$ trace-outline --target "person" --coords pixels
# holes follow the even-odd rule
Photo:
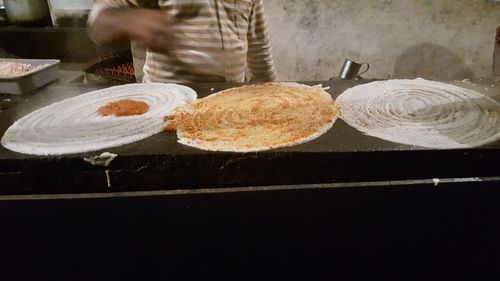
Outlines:
[[[96,0],[89,17],[89,34],[94,41],[104,44],[122,40],[130,40],[138,43],[147,49],[142,82],[213,82],[232,81],[236,82],[251,81],[276,81],[276,73],[271,52],[271,46],[264,13],[263,0],[117,0]]]
[[[495,41],[493,57],[493,76],[496,77],[500,77],[500,26],[498,26],[496,30],[496,34]]]

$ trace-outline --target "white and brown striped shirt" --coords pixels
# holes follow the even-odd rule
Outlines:
[[[271,47],[264,14],[263,0],[150,0],[149,4],[153,3],[153,6],[147,5],[148,0],[96,0],[90,17],[90,21],[96,18],[101,10],[108,8],[143,7],[147,8],[155,7],[174,17],[175,21],[173,29],[180,39],[179,49],[169,54],[147,51],[143,82],[197,82],[244,81],[247,68],[250,75],[246,80],[259,81],[276,81],[276,76],[271,53]],[[218,61],[215,66],[210,64],[210,58]],[[209,55],[208,59],[198,53]]]

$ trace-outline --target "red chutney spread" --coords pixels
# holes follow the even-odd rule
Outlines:
[[[149,105],[145,102],[126,99],[122,99],[124,100],[120,100],[113,102],[111,102],[101,107],[96,112],[102,116],[115,116],[119,117],[122,116],[141,115],[145,113],[149,110]]]

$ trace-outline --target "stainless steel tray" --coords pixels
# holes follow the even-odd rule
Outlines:
[[[13,62],[34,65],[32,66],[47,65],[47,66],[21,76],[9,77],[0,77],[0,94],[15,94],[17,95],[27,93],[48,83],[58,78],[58,70],[60,61],[53,59],[49,60],[35,59],[4,59],[0,58],[0,62]]]

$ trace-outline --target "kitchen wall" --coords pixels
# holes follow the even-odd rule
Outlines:
[[[365,77],[370,78],[406,78],[421,77],[435,79],[456,79],[486,77],[491,76],[495,29],[500,25],[500,1],[486,0],[264,0],[268,22],[273,43],[273,51],[280,80],[322,80],[337,76],[343,61],[347,57],[361,62],[368,61],[372,67]],[[11,57],[10,52],[26,58],[28,53],[35,57],[54,57],[54,53],[61,55],[61,50],[54,44],[42,54],[40,48],[30,48],[25,44],[21,46],[6,46],[10,41],[21,42],[31,41],[33,46],[38,46],[31,38],[15,40],[1,40],[6,36],[12,39],[14,35],[0,31],[0,56]],[[85,61],[95,56],[95,47],[87,47],[91,42],[86,38],[88,44],[80,44],[81,40],[63,40],[63,42],[78,42],[67,49],[78,59]],[[51,31],[50,36],[40,33],[34,37],[47,40],[60,38]],[[78,31],[67,31],[73,36]],[[86,36],[86,32],[82,31],[80,37]]]
[[[280,80],[322,80],[338,75],[344,59],[348,57],[357,61],[370,63],[371,68],[366,77],[371,78],[404,78],[421,77],[433,79],[456,79],[486,77],[492,76],[492,58],[496,26],[500,26],[500,4],[492,0],[331,0],[264,0],[268,22],[273,43],[273,51]]]

